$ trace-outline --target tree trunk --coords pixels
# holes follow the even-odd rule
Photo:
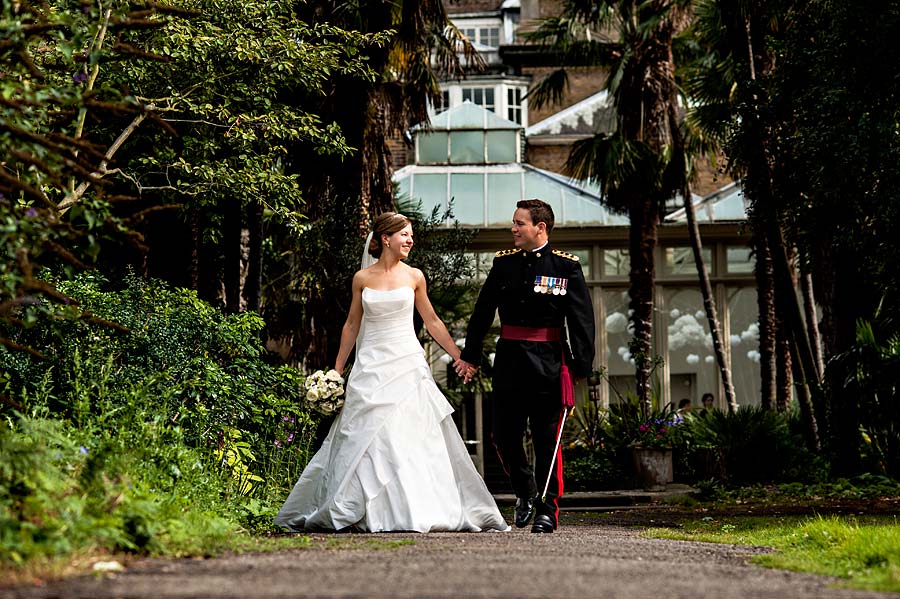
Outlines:
[[[249,259],[248,272],[245,284],[245,296],[247,304],[247,310],[259,313],[261,305],[262,271],[263,262],[262,245],[264,233],[263,220],[263,207],[261,203],[256,203],[248,207],[249,215]]]
[[[816,452],[820,451],[821,445],[812,395],[819,387],[819,382],[815,377],[815,368],[796,293],[786,246],[777,220],[773,218],[768,225],[768,240],[770,245],[777,289],[776,296],[780,313],[785,320],[791,341],[796,346],[795,369],[801,376],[795,377],[798,382],[808,387],[810,394],[799,393],[800,408],[806,425],[807,439],[810,449]]]
[[[226,199],[223,206],[224,218],[221,246],[221,250],[223,261],[223,282],[225,290],[225,313],[234,314],[240,312],[241,269],[242,205],[235,199]]]
[[[765,236],[757,232],[753,239],[755,248],[756,260],[754,271],[757,287],[758,320],[759,324],[759,346],[761,374],[761,406],[768,410],[774,409],[777,395],[777,385],[776,374],[777,370],[776,351],[776,324],[774,286],[774,279],[771,255]]]
[[[631,352],[635,360],[636,392],[643,416],[647,417],[652,412],[651,375],[653,369],[652,340],[653,299],[655,283],[654,253],[656,245],[659,220],[658,211],[654,210],[651,200],[634,201],[629,212],[630,220],[629,238],[630,258],[630,302],[631,316],[634,327],[634,337],[631,343]]]
[[[713,291],[703,257],[701,237],[691,196],[690,184],[686,184],[682,193],[695,263],[697,269],[705,311],[707,316],[715,354],[725,393],[725,397],[729,412],[735,412],[738,406],[731,377],[730,368],[726,361],[721,332]]]
[[[784,413],[788,410],[792,397],[792,389],[793,385],[792,372],[793,365],[792,356],[792,350],[787,330],[782,319],[777,318],[775,339],[776,343],[776,402],[775,407],[778,412]]]
[[[801,276],[801,281],[807,329],[808,334],[813,353],[818,379],[822,380],[825,371],[821,340],[819,332],[817,311],[814,298],[812,275],[804,272]]]
[[[190,211],[190,223],[191,245],[189,275],[191,289],[199,292],[200,274],[200,259],[202,238],[199,215],[199,210],[193,207]]]
[[[860,397],[843,391],[848,373],[836,368],[828,370],[830,395],[828,409],[830,420],[829,433],[830,451],[834,473],[839,476],[855,476],[863,470],[858,449],[860,417]],[[862,312],[860,296],[863,285],[858,280],[859,269],[853,257],[841,251],[832,253],[833,261],[830,265],[834,270],[834,280],[835,284],[833,312],[834,330],[834,351],[838,355],[853,348],[856,343],[855,330],[857,320]]]

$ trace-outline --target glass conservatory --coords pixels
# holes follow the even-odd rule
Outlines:
[[[593,297],[597,330],[595,367],[605,373],[598,384],[582,392],[603,405],[622,400],[634,387],[634,361],[630,354],[628,226],[627,217],[607,211],[598,188],[521,162],[527,141],[523,127],[469,102],[437,115],[430,128],[414,129],[415,162],[395,172],[395,183],[401,196],[420,201],[425,209],[452,206],[456,220],[479,231],[470,248],[478,279],[487,275],[495,251],[512,247],[509,225],[518,199],[541,198],[552,205],[558,221],[552,234],[553,246],[578,255]],[[656,256],[654,351],[662,360],[653,375],[654,389],[661,406],[688,398],[697,407],[704,392],[714,393],[717,408],[726,407],[697,278],[697,274],[681,201],[677,200],[660,226]],[[692,198],[703,238],[705,264],[712,283],[739,405],[760,403],[756,294],[743,194],[734,183],[705,197]],[[483,467],[481,398],[469,411],[468,435],[479,448],[476,463]],[[449,361],[436,347],[435,362]],[[441,377],[444,369],[435,368],[436,376]]]

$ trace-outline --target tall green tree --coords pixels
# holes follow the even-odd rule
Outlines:
[[[565,167],[566,172],[577,178],[597,181],[602,187],[605,200],[610,208],[628,215],[630,223],[629,245],[630,265],[630,306],[634,328],[632,351],[636,365],[636,391],[644,413],[651,412],[652,325],[655,278],[654,252],[657,242],[657,231],[667,201],[686,189],[686,168],[683,142],[678,113],[678,92],[673,55],[675,37],[689,24],[690,1],[665,1],[607,0],[595,3],[563,2],[562,16],[545,20],[529,38],[546,44],[549,51],[557,53],[557,63],[563,65],[603,65],[609,68],[607,86],[615,107],[616,127],[612,133],[601,132],[575,145]],[[566,67],[549,74],[529,94],[530,102],[539,105],[561,98],[567,83]]]
[[[428,122],[428,106],[439,94],[438,81],[443,77],[463,77],[462,64],[479,65],[473,46],[451,25],[442,2],[431,0],[420,2],[387,2],[366,0],[361,2],[336,2],[314,1],[301,5],[301,17],[313,24],[322,23],[387,40],[359,53],[376,76],[365,81],[338,73],[331,78],[328,92],[317,107],[321,114],[338,124],[351,151],[339,159],[319,155],[307,148],[294,146],[289,161],[317,175],[303,191],[318,201],[309,208],[310,227],[297,232],[299,242],[294,250],[286,251],[280,273],[273,277],[282,288],[270,290],[269,296],[279,295],[284,301],[267,307],[267,320],[283,324],[271,332],[290,352],[291,360],[315,368],[327,366],[336,351],[349,299],[350,279],[356,266],[371,216],[396,207],[392,179],[391,152],[386,143],[390,137],[401,138],[410,126]],[[289,283],[288,271],[308,256],[320,256],[305,275]]]
[[[793,257],[795,247],[789,236],[790,207],[779,191],[779,182],[792,169],[779,144],[779,130],[766,86],[776,71],[776,40],[790,22],[789,3],[779,1],[750,4],[729,0],[697,0],[695,25],[696,38],[709,55],[704,63],[695,64],[688,85],[695,106],[692,116],[700,127],[724,136],[731,175],[741,179],[743,191],[750,201],[749,213],[756,259],[756,275],[760,324],[760,352],[762,360],[762,402],[764,406],[786,405],[790,398],[792,369],[810,446],[818,449],[820,436],[814,396],[818,389],[818,376],[809,339],[795,291]]]
[[[791,171],[778,173],[778,190],[789,204],[794,241],[810,264],[815,293],[823,314],[823,337],[827,363],[823,406],[823,435],[836,473],[852,475],[865,468],[860,457],[870,445],[860,431],[889,455],[897,455],[900,437],[894,426],[898,391],[892,380],[889,371],[872,368],[870,354],[879,344],[889,348],[897,332],[898,294],[898,220],[900,203],[900,83],[895,75],[900,71],[900,52],[895,41],[900,33],[900,8],[894,3],[866,4],[855,0],[838,3],[817,0],[801,0],[791,3],[790,25],[779,48],[778,67],[768,86],[779,146]],[[860,381],[863,372],[884,380],[865,384]],[[846,356],[859,356],[858,362]]]
[[[333,73],[372,80],[376,76],[360,55],[361,49],[382,44],[378,36],[348,33],[327,24],[310,26],[300,20],[292,2],[216,2],[187,0],[171,6],[120,3],[107,5],[4,3],[0,28],[4,33],[0,49],[2,97],[0,190],[5,254],[0,314],[12,326],[24,326],[48,305],[36,296],[52,298],[68,310],[70,301],[39,275],[40,267],[66,263],[77,269],[92,265],[114,272],[129,264],[179,283],[185,270],[204,270],[189,258],[199,245],[211,254],[204,278],[229,281],[231,303],[240,302],[233,290],[241,275],[208,274],[218,264],[239,268],[241,223],[234,230],[232,216],[248,209],[274,225],[294,229],[302,224],[306,206],[300,170],[289,168],[290,149],[301,145],[320,155],[341,155],[351,152],[337,124],[310,110],[319,106],[308,99],[325,97]],[[196,223],[204,244],[182,243],[187,222]],[[261,252],[260,234],[254,241]]]

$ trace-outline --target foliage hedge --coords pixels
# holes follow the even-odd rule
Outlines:
[[[223,315],[189,291],[132,276],[114,283],[92,273],[59,283],[60,289],[93,317],[34,321],[29,328],[5,331],[19,343],[40,349],[46,359],[0,348],[0,416],[0,454],[0,561],[16,562],[40,555],[57,555],[84,548],[164,553],[201,553],[208,542],[243,529],[265,529],[308,458],[315,421],[304,408],[300,392],[301,374],[291,367],[271,365],[259,336],[265,323],[256,314]]]
[[[801,432],[802,426],[798,412],[779,413],[752,406],[742,406],[733,413],[715,410],[693,413],[678,417],[665,409],[643,418],[635,398],[626,398],[605,410],[588,401],[577,407],[569,431],[568,448],[565,453],[566,467],[566,487],[570,490],[604,490],[635,486],[637,482],[631,455],[631,447],[640,440],[639,430],[642,423],[660,421],[674,424],[667,433],[672,450],[675,481],[702,486],[710,484],[737,487],[756,484],[797,482],[808,484],[824,480],[828,473],[827,462],[807,449]]]

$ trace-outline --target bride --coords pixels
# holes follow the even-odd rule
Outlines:
[[[356,359],[347,383],[345,406],[333,424],[321,448],[311,460],[276,517],[275,523],[295,531],[352,529],[367,531],[455,531],[510,530],[475,467],[450,415],[453,410],[436,385],[413,327],[413,308],[418,310],[430,335],[457,361],[461,353],[429,301],[423,272],[403,263],[414,243],[411,222],[401,214],[387,213],[378,216],[367,252],[379,260],[353,275],[352,300],[334,369],[341,373],[355,343]]]

